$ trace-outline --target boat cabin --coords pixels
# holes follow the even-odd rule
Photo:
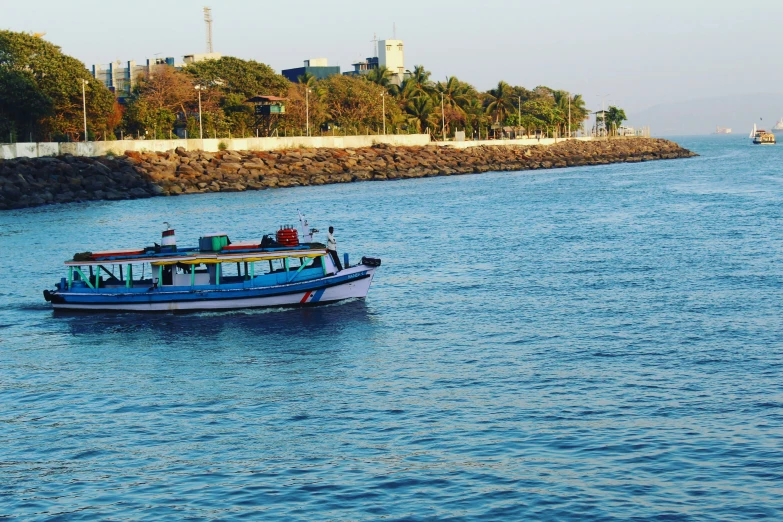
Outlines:
[[[146,292],[156,288],[162,291],[180,291],[194,289],[241,289],[265,287],[317,279],[336,273],[336,268],[325,249],[305,249],[262,252],[215,254],[201,252],[154,255],[110,256],[106,259],[65,262],[69,273],[57,286],[60,291],[112,290],[116,292]]]

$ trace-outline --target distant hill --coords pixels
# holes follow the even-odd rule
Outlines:
[[[653,135],[714,134],[716,126],[731,127],[734,134],[749,134],[754,123],[768,130],[783,116],[783,94],[760,93],[754,94],[697,99],[690,101],[658,105],[636,113],[629,113],[629,125],[637,126],[649,125]]]

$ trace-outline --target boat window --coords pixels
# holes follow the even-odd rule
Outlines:
[[[276,272],[285,271],[284,260],[282,259],[275,259],[265,262],[258,263],[262,266],[266,265],[264,273],[272,273]]]

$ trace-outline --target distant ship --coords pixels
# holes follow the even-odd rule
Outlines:
[[[723,127],[717,126],[716,129],[715,134],[730,134],[732,133],[732,129],[727,127]],[[783,123],[783,120],[780,121]],[[783,128],[780,129],[783,130]]]
[[[783,118],[782,118],[773,126],[772,131],[775,132],[783,132]]]
[[[753,144],[766,145],[771,145],[776,143],[776,139],[774,134],[765,130],[757,128],[755,123],[749,137],[753,139]]]

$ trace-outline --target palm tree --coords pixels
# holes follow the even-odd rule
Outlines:
[[[300,75],[297,79],[300,84],[304,85],[308,88],[312,89],[315,85],[318,79],[313,74],[309,72],[305,72],[304,74]]]
[[[409,78],[404,83],[404,89],[408,89],[410,98],[423,95],[431,95],[435,90],[434,83],[429,79],[432,74],[421,65],[415,65],[413,71],[407,71]]]
[[[481,129],[486,123],[486,118],[484,106],[482,101],[474,91],[475,96],[471,96],[468,103],[465,108],[467,114],[466,118],[467,122],[470,126],[472,131],[480,138]]]
[[[572,96],[568,91],[556,90],[553,94],[556,108],[563,118],[563,127],[564,133],[568,133],[574,129],[574,123],[578,127],[587,116],[587,112],[585,108],[585,104],[582,96],[577,94]],[[567,129],[568,125],[568,121],[569,108],[571,117],[571,128]]]
[[[432,99],[428,96],[420,96],[412,99],[408,102],[405,108],[406,112],[411,116],[416,125],[418,130],[420,131],[427,126],[428,120],[433,112],[433,108]]]
[[[496,123],[502,123],[508,114],[514,111],[513,94],[513,90],[511,86],[504,81],[500,81],[495,89],[488,90],[486,101],[486,113],[494,116]]]
[[[392,85],[391,81],[392,75],[392,71],[385,66],[381,66],[376,69],[371,70],[365,77],[366,79],[383,87],[387,89]]]
[[[452,76],[447,78],[445,83],[438,82],[435,87],[436,92],[443,95],[445,105],[455,109],[462,113],[465,113],[465,108],[468,104],[470,99],[469,92],[469,85],[460,82],[456,77]]]
[[[436,95],[433,96],[435,103],[440,101],[437,95],[441,95],[443,99],[443,104],[445,108],[449,108],[452,115],[456,112],[459,116],[456,118],[446,118],[446,127],[448,128],[452,120],[457,120],[466,122],[466,112],[465,108],[469,105],[470,99],[469,93],[471,88],[469,85],[459,81],[456,77],[452,76],[447,78],[445,83],[438,82],[435,87]]]
[[[588,118],[588,114],[589,112],[585,106],[585,102],[580,94],[577,94],[572,97],[571,102],[571,115],[572,127],[576,124],[576,128],[579,128],[584,120]]]

